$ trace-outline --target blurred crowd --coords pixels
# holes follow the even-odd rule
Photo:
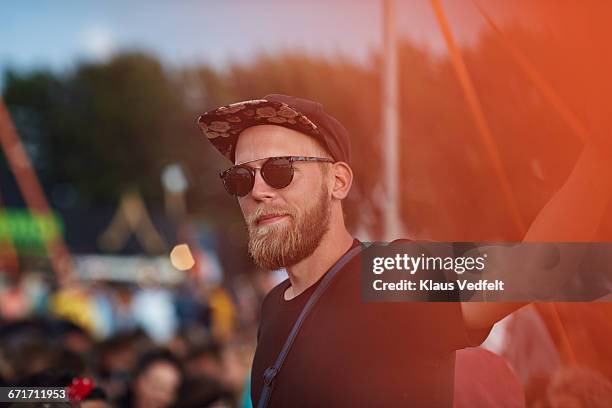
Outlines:
[[[54,287],[54,280],[48,275],[40,273],[27,273],[12,277],[4,276],[0,282],[0,386],[68,386],[73,382],[93,384],[81,406],[88,407],[231,407],[250,406],[249,389],[249,372],[255,345],[259,303],[274,282],[273,276],[260,273],[239,276],[226,286],[212,286],[203,282],[186,282],[174,287],[98,281],[76,283],[60,288]]]
[[[80,280],[59,288],[50,273],[34,272],[0,276],[0,386],[57,386],[75,390],[83,408],[126,407],[250,407],[250,367],[254,352],[261,299],[283,276],[258,272],[237,275],[220,285],[197,279],[189,279],[173,286],[156,284],[152,281],[136,283],[101,280]],[[612,311],[612,304],[567,303],[553,307],[549,304],[536,304],[520,311],[496,327],[484,346],[495,353],[482,348],[461,350],[457,354],[455,390],[455,408],[479,406],[484,400],[499,407],[563,408],[568,407],[608,407],[612,400],[610,331],[612,327],[608,317]]]

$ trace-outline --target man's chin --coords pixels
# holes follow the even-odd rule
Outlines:
[[[280,248],[272,248],[265,244],[261,244],[261,240],[259,245],[255,245],[249,248],[250,255],[256,264],[261,268],[268,270],[275,270],[280,269],[286,266],[283,261],[284,257],[278,252]]]
[[[284,262],[290,259],[290,250],[287,246],[288,242],[291,241],[291,232],[285,224],[281,226],[268,226],[259,228],[250,236],[249,249],[250,253],[256,264],[265,269],[272,270],[279,269],[286,266]]]

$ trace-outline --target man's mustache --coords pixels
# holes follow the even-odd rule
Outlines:
[[[254,212],[249,215],[246,220],[249,227],[255,227],[260,219],[264,217],[288,215],[295,219],[296,215],[297,215],[295,210],[289,207],[273,206],[263,206],[257,208]]]

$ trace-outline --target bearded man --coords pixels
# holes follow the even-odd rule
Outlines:
[[[345,255],[360,244],[346,229],[342,205],[353,183],[349,134],[341,123],[324,111],[322,104],[296,97],[273,94],[258,100],[241,102],[211,110],[199,117],[199,126],[215,148],[235,164],[220,174],[227,192],[236,196],[249,230],[249,252],[259,266],[271,270],[285,268],[289,278],[277,286],[264,298],[252,372],[251,395],[255,407],[259,404],[265,384],[274,381],[273,392],[264,399],[273,407],[334,407],[383,406],[452,407],[455,351],[482,342],[495,322],[517,308],[520,304],[504,304],[399,302],[393,303],[363,302],[360,297],[360,261],[357,255],[337,267]],[[277,359],[301,311],[337,263],[336,277],[322,294],[304,321],[287,354],[282,367],[264,380]]]

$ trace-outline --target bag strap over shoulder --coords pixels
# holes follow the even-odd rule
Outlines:
[[[311,311],[339,271],[361,250],[361,245],[350,249],[331,269],[323,278],[301,311],[288,336],[274,364],[264,371],[264,385],[260,399],[258,404],[258,408],[265,408],[268,404],[273,391],[274,381],[280,371],[285,360],[305,320]]]

